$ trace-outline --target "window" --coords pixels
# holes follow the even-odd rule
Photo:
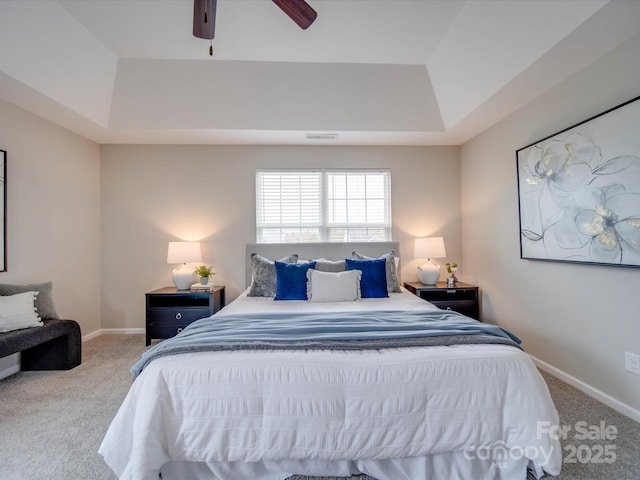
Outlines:
[[[259,170],[256,174],[256,226],[258,243],[340,242],[389,241],[391,236],[390,189],[390,172],[386,170],[281,170]]]

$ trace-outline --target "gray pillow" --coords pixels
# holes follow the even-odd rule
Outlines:
[[[322,258],[319,259],[315,260],[316,264],[315,269],[319,271],[337,273],[335,272],[339,272],[346,271],[346,264],[345,260],[336,261],[332,261]]]
[[[254,297],[275,297],[276,291],[276,279],[275,262],[270,260],[255,253],[251,253],[252,267],[252,282],[247,296]],[[278,261],[292,264],[298,262],[298,254],[293,254]]]
[[[59,318],[54,305],[52,294],[52,282],[43,282],[45,283],[24,285],[0,284],[0,295],[7,296],[32,291],[40,292],[36,297],[34,304],[37,310],[38,315],[43,319],[57,319]]]
[[[401,292],[396,267],[395,261],[396,253],[392,251],[379,257],[385,259],[387,286],[388,293],[396,293]],[[372,259],[374,258],[363,255],[355,251],[351,254],[353,259]]]

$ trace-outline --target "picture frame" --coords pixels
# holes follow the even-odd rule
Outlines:
[[[7,201],[6,176],[7,170],[7,152],[4,150],[0,150],[0,185],[1,189],[0,196],[0,214],[1,218],[0,223],[0,272],[4,272],[7,271],[7,250],[6,246],[7,228],[7,207],[6,209]]]
[[[522,259],[627,267],[640,267],[640,129],[640,96],[517,150],[516,151],[518,192],[520,255]]]

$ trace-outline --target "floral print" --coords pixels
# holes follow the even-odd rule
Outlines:
[[[604,160],[603,149],[584,133],[574,131],[545,142],[541,142],[518,152],[522,252],[524,258],[535,258],[640,266],[640,157],[633,155],[620,155]]]

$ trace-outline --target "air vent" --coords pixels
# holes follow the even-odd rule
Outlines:
[[[325,141],[336,140],[339,134],[335,133],[323,133],[311,134],[309,133],[304,135],[307,140],[318,140]]]

